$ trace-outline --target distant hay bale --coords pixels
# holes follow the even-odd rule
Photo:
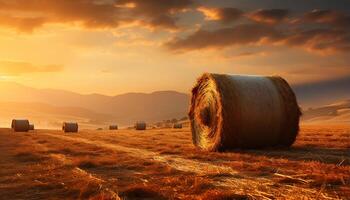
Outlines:
[[[29,126],[29,130],[34,130],[35,129],[34,124],[30,124]]]
[[[78,123],[72,122],[64,122],[62,126],[62,130],[67,133],[68,132],[78,132]]]
[[[175,123],[173,126],[174,129],[182,129],[182,124],[180,123]]]
[[[16,132],[28,132],[30,129],[30,125],[28,120],[26,119],[13,119],[11,124],[11,128]]]
[[[110,125],[109,128],[109,130],[118,130],[118,125]]]
[[[118,125],[110,125],[109,128],[109,130],[118,130]]]
[[[139,121],[135,123],[135,129],[138,130],[145,130],[146,128],[146,123],[142,121]]]
[[[251,76],[212,74],[208,74],[201,75],[192,91],[192,96],[189,117],[191,125],[193,144],[198,147],[210,151],[223,151],[236,148],[258,148],[279,146],[283,146],[287,147],[293,144],[299,131],[299,120],[301,113],[294,93],[289,85],[283,78],[275,76],[268,77],[260,76]]]

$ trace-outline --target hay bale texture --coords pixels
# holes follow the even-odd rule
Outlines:
[[[146,130],[146,123],[143,121],[139,121],[135,123],[135,129],[138,130]]]
[[[182,129],[182,124],[180,123],[175,123],[173,126],[174,129]]]
[[[67,133],[68,132],[75,133],[73,132],[78,132],[78,123],[72,122],[64,122],[62,126],[62,130]]]
[[[118,125],[110,125],[109,128],[109,130],[118,130]]]
[[[30,128],[29,120],[25,119],[13,119],[11,124],[11,128],[16,132],[27,132],[31,129]]]
[[[276,76],[253,76],[214,74],[206,73],[199,78],[195,86],[192,90],[192,95],[189,116],[191,126],[193,142],[196,147],[210,151],[223,151],[238,148],[257,148],[281,146],[287,147],[293,144],[299,131],[299,120],[301,113],[294,93],[289,85],[283,78]]]

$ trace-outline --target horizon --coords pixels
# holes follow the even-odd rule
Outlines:
[[[181,91],[169,88],[161,90],[157,90],[143,91],[128,91],[121,93],[114,94],[106,93],[100,93],[97,91],[92,91],[87,93],[83,93],[78,91],[61,88],[60,88],[38,87],[26,85],[18,82],[13,81],[3,80],[0,79],[0,83],[17,84],[17,85],[27,87],[38,90],[55,90],[68,92],[75,93],[81,95],[97,95],[108,96],[110,97],[122,95],[135,93],[136,94],[151,94],[157,92],[168,92],[166,91],[172,92],[176,92],[186,94],[191,94],[191,90],[195,82],[189,87],[187,91]],[[345,81],[349,82],[350,78],[350,76],[344,75],[346,76],[342,76],[332,79],[325,80],[319,81],[314,81],[302,83],[291,84],[289,85],[293,88],[301,87],[301,88],[309,85],[318,84],[324,84],[324,82],[326,86],[330,86],[329,83],[334,84],[334,82],[342,81],[346,80]],[[239,75],[250,75],[248,74],[236,74]],[[261,75],[256,75],[259,76],[263,76]],[[340,86],[344,86],[344,84]]]

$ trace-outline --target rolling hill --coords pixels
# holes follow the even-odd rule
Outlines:
[[[129,93],[113,96],[109,96],[98,94],[92,94],[84,95],[63,90],[49,89],[37,89],[21,85],[16,83],[0,81],[0,107],[2,113],[0,124],[8,124],[8,119],[3,117],[29,116],[26,114],[30,113],[34,116],[41,116],[46,117],[48,121],[57,120],[53,115],[60,116],[60,122],[65,119],[72,119],[98,125],[103,125],[102,121],[105,123],[115,122],[122,126],[128,126],[139,120],[144,120],[148,122],[158,122],[166,119],[181,118],[187,115],[189,101],[191,95],[174,91],[159,91],[151,93]],[[304,120],[309,121],[318,117],[331,117],[327,113],[331,112],[344,113],[348,112],[345,107],[344,110],[338,109],[334,111],[333,107],[321,107],[323,105],[350,98],[350,78],[342,78],[342,79],[292,86],[297,96],[299,104],[304,108]],[[52,124],[52,122],[47,122],[48,126]],[[4,114],[6,110],[10,115]],[[305,110],[312,107],[315,109]],[[46,120],[41,117],[41,121]],[[343,118],[334,118],[341,120]]]
[[[0,98],[0,102],[25,103],[41,103],[58,107],[78,108],[88,110],[92,112],[103,114],[109,116],[109,121],[114,121],[123,126],[132,124],[137,120],[144,120],[148,122],[153,122],[171,118],[180,118],[186,115],[188,107],[189,95],[173,91],[161,91],[150,93],[129,93],[113,96],[108,96],[97,94],[84,95],[72,92],[62,90],[46,89],[37,89],[14,83],[4,82],[0,82],[0,89],[1,93]],[[86,118],[90,118],[90,116],[86,116]]]
[[[343,101],[336,103],[327,105],[315,108],[311,108],[303,112],[303,114],[302,119],[304,123],[313,123],[334,124],[350,124],[350,99],[348,100]]]

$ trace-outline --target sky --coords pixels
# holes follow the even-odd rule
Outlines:
[[[149,92],[161,90],[175,90],[188,93],[198,77],[204,72],[238,74],[280,75],[293,85],[342,79],[350,76],[350,1],[344,0],[227,0],[73,0],[0,0],[0,81],[10,81],[37,88],[63,89],[84,94],[97,93],[112,95],[130,92]]]

